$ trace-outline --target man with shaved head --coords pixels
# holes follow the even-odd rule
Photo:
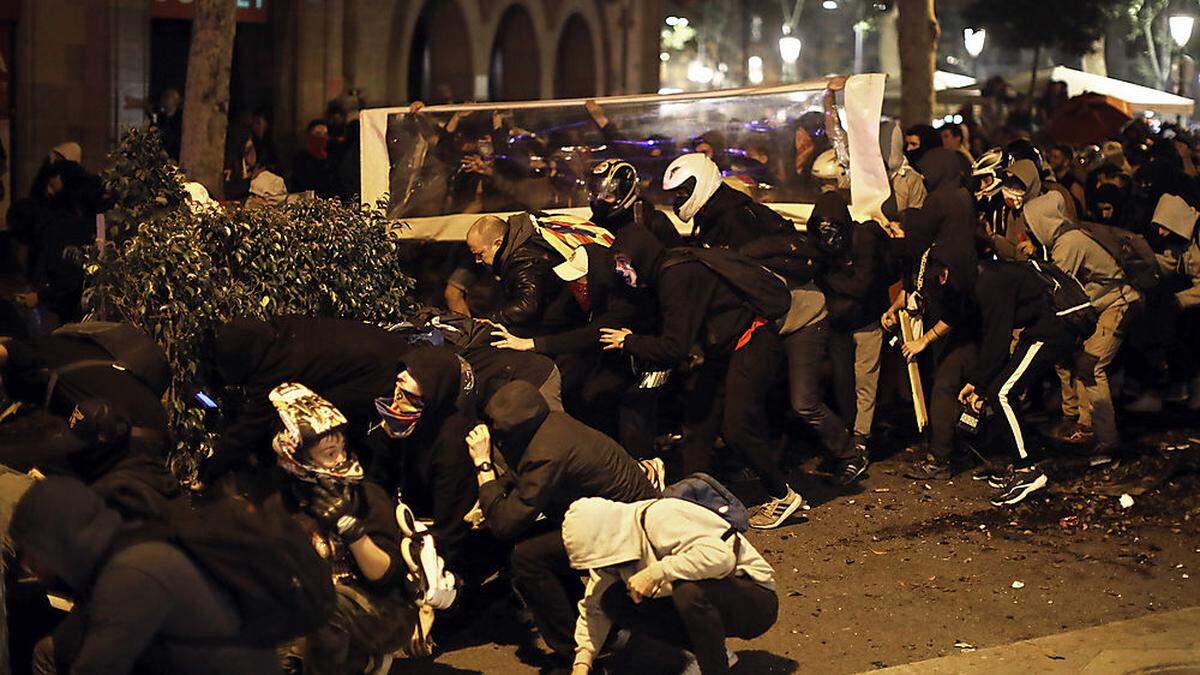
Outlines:
[[[554,266],[563,260],[537,233],[530,213],[521,213],[506,219],[488,215],[476,220],[467,233],[466,242],[476,262],[488,266],[499,281],[499,308],[488,318],[507,327],[515,336],[527,337],[546,332],[550,327],[540,325],[546,308],[562,289],[562,282],[553,271]]]

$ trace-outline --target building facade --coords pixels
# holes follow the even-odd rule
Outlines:
[[[354,90],[372,107],[421,101],[516,100],[658,91],[660,25],[663,19],[663,0],[229,0],[239,4],[239,19],[231,79],[231,126],[257,109],[267,113],[281,157],[289,157],[309,120],[322,116],[329,102]],[[184,90],[192,0],[0,0],[0,49],[10,100],[0,100],[0,114],[8,114],[9,193],[24,194],[49,148],[67,140],[76,141],[84,147],[84,165],[100,168],[108,151],[127,127],[140,125],[166,88]]]

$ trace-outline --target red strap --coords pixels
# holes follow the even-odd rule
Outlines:
[[[768,322],[764,317],[756,317],[752,323],[736,342],[734,352],[745,346],[752,338],[755,332],[761,327],[767,324]]]

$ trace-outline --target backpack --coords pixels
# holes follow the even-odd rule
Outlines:
[[[1073,336],[1078,340],[1086,339],[1095,331],[1099,318],[1099,312],[1091,302],[1083,286],[1076,277],[1051,264],[1046,264],[1033,259],[1028,263],[1046,286],[1047,298],[1055,312],[1062,319]]]
[[[53,335],[77,338],[97,345],[111,356],[111,361],[99,360],[87,360],[58,369],[58,374],[83,367],[102,366],[114,367],[127,372],[141,382],[157,396],[162,398],[171,382],[171,370],[165,354],[161,348],[147,333],[132,325],[112,322],[91,321],[83,323],[67,324],[53,331]],[[52,393],[53,383],[47,393],[47,400]]]
[[[1099,223],[1081,221],[1081,230],[1114,258],[1129,283],[1140,292],[1147,292],[1155,288],[1161,280],[1160,271],[1155,253],[1143,236],[1120,228]]]
[[[330,565],[318,554],[312,542],[276,499],[259,507],[239,499],[228,498],[196,506],[181,499],[169,505],[161,521],[149,524],[133,534],[133,541],[162,540],[177,546],[213,581],[231,596],[243,621],[238,637],[215,639],[172,637],[168,641],[187,643],[237,644],[264,647],[276,646],[289,640],[309,634],[327,623],[332,614],[336,601]]]
[[[744,255],[725,249],[678,248],[671,250],[671,258],[663,265],[664,269],[683,262],[698,261],[727,282],[742,299],[747,307],[764,319],[771,321],[785,317],[791,307],[791,296],[786,283],[782,277]]]
[[[681,499],[699,505],[720,516],[729,526],[720,538],[727,541],[732,539],[736,554],[740,545],[737,535],[749,531],[749,513],[743,503],[715,478],[702,472],[696,472],[669,486],[663,492],[663,498]],[[647,508],[640,513],[639,521],[644,533]]]

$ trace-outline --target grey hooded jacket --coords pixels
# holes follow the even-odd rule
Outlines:
[[[1024,217],[1030,232],[1042,245],[1053,264],[1079,279],[1096,309],[1102,312],[1111,307],[1134,302],[1140,299],[1140,294],[1129,284],[1123,271],[1111,254],[1083,229],[1074,225],[1066,216],[1064,198],[1058,191],[1050,191],[1026,203],[1024,209]]]

